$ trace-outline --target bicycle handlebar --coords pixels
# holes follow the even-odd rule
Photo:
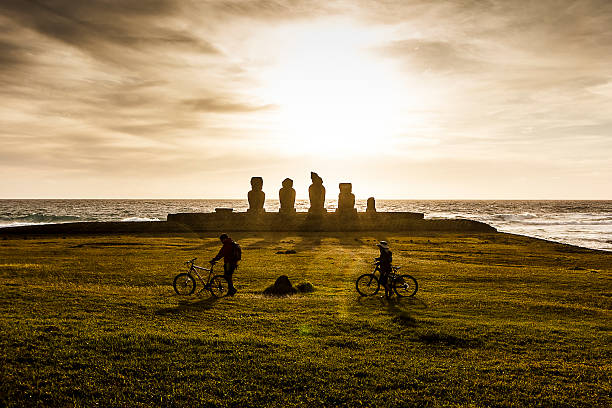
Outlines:
[[[197,257],[190,260],[185,262],[185,264],[191,264],[189,263],[193,264],[197,259],[197,258]]]

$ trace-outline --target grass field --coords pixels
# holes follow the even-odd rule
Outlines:
[[[243,262],[235,276],[239,293],[233,298],[211,299],[205,294],[183,298],[174,294],[171,283],[184,261],[197,256],[203,265],[221,246],[216,234],[153,237],[149,236],[5,237],[0,242],[0,406],[433,406],[499,406],[611,407],[612,339],[611,333],[612,253],[597,252],[505,234],[408,236],[377,234],[268,234],[235,234],[243,249]],[[355,278],[371,269],[371,261],[377,254],[376,241],[388,239],[396,262],[418,279],[420,287],[415,299],[359,298],[354,287]],[[260,293],[283,273],[295,283],[311,282],[316,292],[285,298],[266,298]],[[293,248],[296,254],[275,254]]]

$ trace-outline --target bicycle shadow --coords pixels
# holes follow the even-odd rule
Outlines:
[[[362,306],[366,306],[382,304],[389,309],[396,310],[404,310],[409,307],[413,309],[428,309],[429,305],[417,297],[401,297],[393,296],[387,299],[384,295],[384,289],[375,295],[366,297],[362,296],[357,297],[357,303]]]
[[[209,297],[211,298],[206,298],[195,301],[183,300],[179,300],[177,307],[171,307],[159,309],[154,313],[157,315],[163,316],[168,315],[179,314],[185,311],[204,311],[212,309],[219,300],[220,299],[213,297]]]
[[[406,327],[417,327],[417,321],[413,314],[416,309],[427,309],[427,305],[421,300],[416,298],[411,297],[409,298],[394,298],[386,299],[386,308],[388,313],[392,316],[391,320],[397,324]]]
[[[396,297],[387,298],[383,295],[375,295],[377,296],[365,297],[361,297],[357,298],[357,303],[361,306],[366,308],[375,306],[378,307],[383,306],[390,316],[392,321],[397,324],[406,327],[417,327],[417,320],[414,316],[414,311],[428,309],[429,306],[421,299],[414,297],[406,297],[402,298]]]

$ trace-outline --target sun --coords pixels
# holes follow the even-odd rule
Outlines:
[[[402,133],[405,128],[403,110],[415,95],[403,91],[405,81],[396,68],[383,58],[377,58],[373,49],[380,40],[381,34],[346,21],[327,21],[314,24],[294,25],[279,30],[277,34],[281,40],[275,44],[275,59],[261,76],[262,85],[261,96],[278,107],[273,118],[274,131],[279,144],[289,151],[322,155],[351,154],[372,154],[389,147],[385,142]]]

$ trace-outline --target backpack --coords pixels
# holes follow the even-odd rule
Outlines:
[[[240,246],[237,242],[233,242],[233,257],[236,262],[241,260],[241,258],[242,250]]]

